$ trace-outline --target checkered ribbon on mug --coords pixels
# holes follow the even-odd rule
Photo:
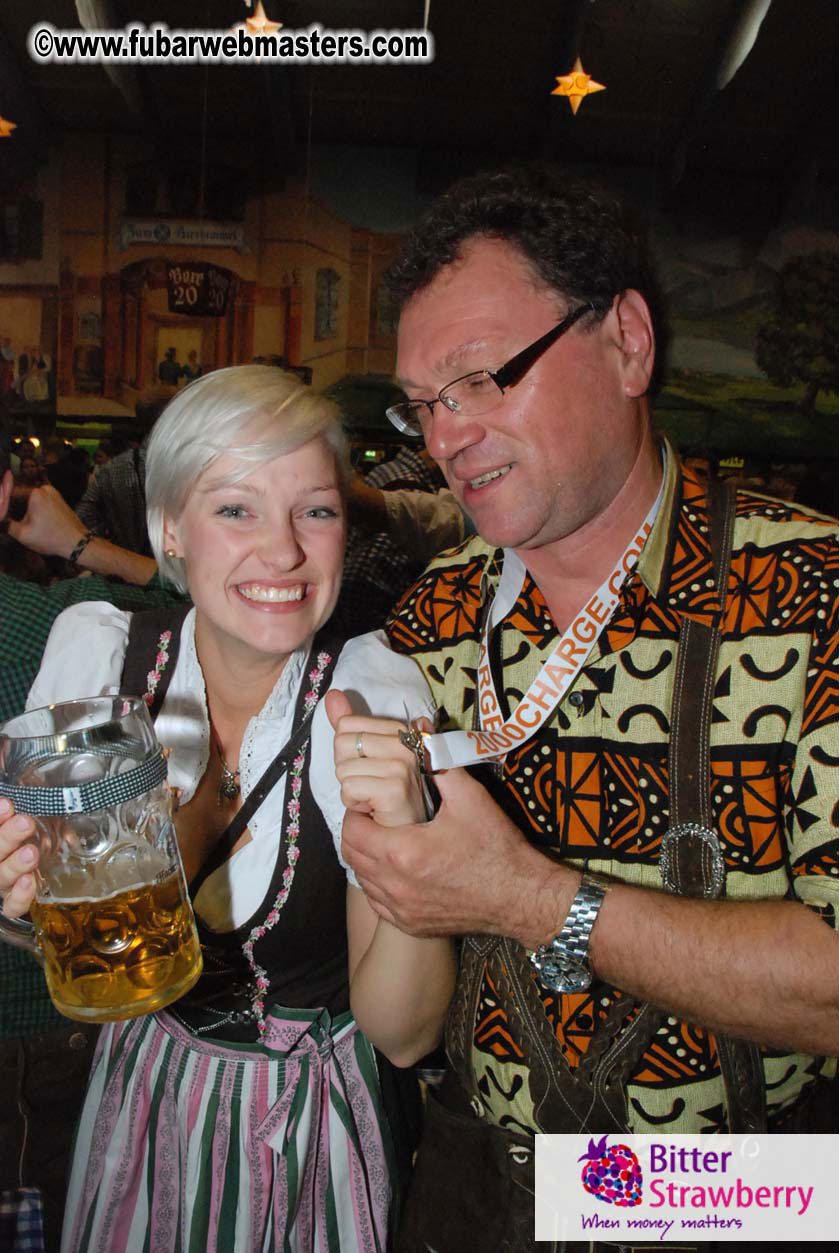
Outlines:
[[[58,817],[73,814],[94,812],[115,806],[140,796],[165,781],[167,774],[167,761],[161,752],[125,772],[73,786],[53,787],[12,786],[0,780],[0,795],[11,800],[16,811],[30,815]]]

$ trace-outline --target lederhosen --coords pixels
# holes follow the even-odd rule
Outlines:
[[[612,1004],[575,1069],[567,1063],[545,1013],[526,950],[508,938],[473,934],[462,941],[457,987],[447,1022],[445,1043],[450,1066],[438,1095],[429,1097],[422,1140],[397,1242],[398,1253],[518,1253],[551,1247],[534,1241],[533,1137],[487,1123],[471,1060],[472,1038],[485,970],[524,1057],[532,1100],[542,1130],[553,1133],[629,1133],[625,1085],[664,1019],[667,1011],[623,995]],[[718,625],[705,626],[685,618],[680,630],[669,749],[671,829],[690,823],[709,828],[710,789],[707,747],[720,634]],[[757,1045],[715,1034],[731,1132],[761,1132],[767,1129],[763,1070]],[[716,480],[710,487],[710,542],[721,605],[728,579],[735,506],[734,495]],[[713,871],[708,845],[687,833],[671,849],[676,893],[689,896],[714,895],[709,886]],[[604,1248],[662,1248],[661,1242],[618,1246],[602,1242]],[[674,1249],[707,1249],[708,1244],[669,1244]],[[568,1252],[590,1248],[589,1244],[558,1244]]]

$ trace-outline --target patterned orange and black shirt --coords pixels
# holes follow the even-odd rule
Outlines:
[[[796,897],[817,911],[834,928],[839,917],[839,523],[790,504],[740,492],[713,702],[710,761],[712,818],[725,854],[727,896],[740,899]],[[572,687],[537,736],[508,754],[503,767],[504,806],[533,843],[578,866],[635,885],[661,889],[658,860],[662,835],[668,828],[668,739],[677,642],[683,617],[709,623],[722,613],[709,548],[706,488],[670,454],[660,515],[617,607]],[[500,574],[503,555],[476,538],[436,561],[398,606],[388,628],[393,648],[415,656],[448,720],[441,729],[473,728],[482,603]],[[655,1035],[628,1082],[627,1105],[632,1131],[710,1132],[726,1130],[724,1093],[713,1034],[695,1025],[668,1018]],[[472,1063],[489,1120],[541,1131],[530,1100],[523,1054],[486,971],[473,1030]],[[556,629],[538,588],[528,576],[516,604],[495,634],[496,691],[512,711],[555,644]],[[542,994],[543,1006],[567,1062],[576,1066],[618,990],[596,981],[585,994]],[[790,1103],[817,1074],[835,1074],[837,1061],[764,1048],[762,1052],[769,1114]]]

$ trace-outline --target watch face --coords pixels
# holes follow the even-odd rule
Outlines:
[[[566,967],[563,974],[562,987],[556,990],[566,993],[577,993],[587,990],[592,980],[591,970],[586,966]]]
[[[570,962],[566,959],[561,964],[557,962],[543,962],[538,975],[539,981],[544,988],[557,993],[576,993],[584,991],[590,986],[592,979],[591,971],[588,965]]]

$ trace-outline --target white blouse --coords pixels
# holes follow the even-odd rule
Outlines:
[[[38,673],[27,698],[27,710],[62,701],[118,693],[132,615],[103,602],[86,602],[67,609],[54,622]],[[243,924],[258,908],[273,872],[281,834],[286,778],[281,779],[248,824],[251,839],[205,880],[194,902],[204,922],[215,931],[226,931]],[[347,642],[336,665],[330,686],[346,692],[355,712],[403,719],[432,714],[433,702],[424,677],[413,659],[391,652],[383,632],[373,632]],[[185,618],[177,660],[155,728],[161,745],[169,749],[168,782],[180,791],[181,803],[189,802],[208,765],[210,732],[203,676],[195,649],[195,609]],[[302,646],[290,657],[262,710],[248,722],[242,741],[239,764],[242,793],[247,795],[292,733],[294,711],[308,649]],[[344,811],[333,763],[333,732],[321,700],[312,721],[309,779],[312,792],[332,834],[338,856],[352,884],[356,878],[341,857],[340,843]]]

